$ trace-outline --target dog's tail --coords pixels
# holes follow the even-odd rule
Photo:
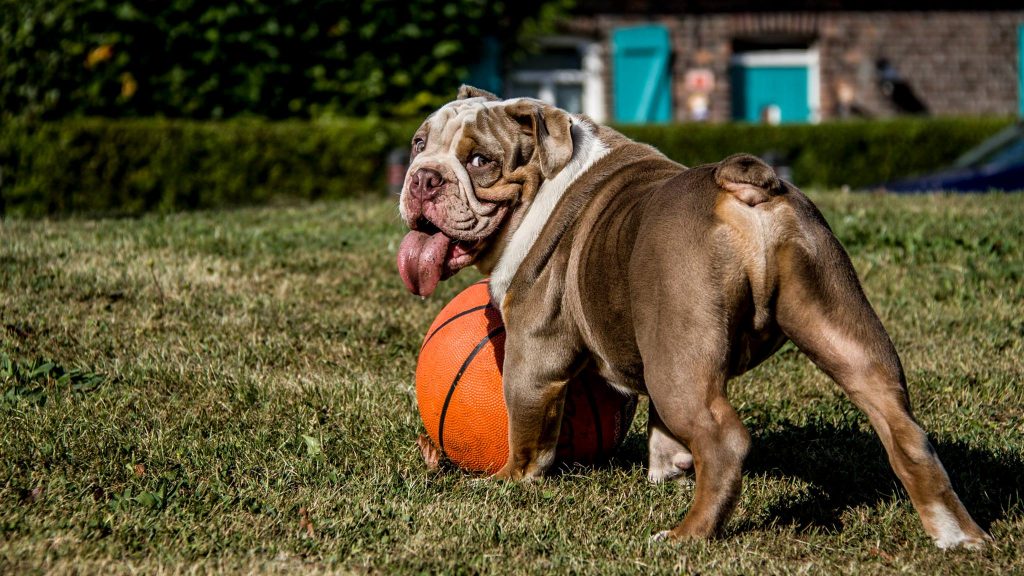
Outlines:
[[[770,166],[755,156],[748,154],[735,154],[721,161],[715,171],[715,179],[717,184],[740,200],[752,206],[768,201],[771,197],[779,193],[784,189],[784,185]]]

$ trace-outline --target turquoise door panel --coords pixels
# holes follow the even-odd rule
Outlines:
[[[732,111],[734,119],[759,123],[766,108],[773,105],[779,107],[782,122],[808,122],[812,118],[808,95],[809,72],[806,66],[750,66],[736,65],[731,69]]]
[[[1019,112],[1022,117],[1024,117],[1024,25],[1019,25],[1018,30],[1018,86]]]
[[[619,122],[635,123],[650,122],[667,122],[671,120],[671,88],[669,66],[671,50],[668,29],[661,25],[616,29],[612,36],[614,107],[614,119]]]
[[[503,93],[503,84],[501,76],[502,66],[502,56],[500,42],[494,37],[483,37],[478,61],[470,67],[469,74],[465,82],[470,85],[499,95]]]

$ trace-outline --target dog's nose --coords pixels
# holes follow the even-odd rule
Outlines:
[[[444,182],[444,180],[440,173],[432,169],[426,168],[420,168],[413,175],[410,184],[410,191],[414,196],[422,201],[430,199],[436,196]]]

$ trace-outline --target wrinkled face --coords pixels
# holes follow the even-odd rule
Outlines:
[[[398,256],[398,268],[405,284],[412,293],[425,297],[433,292],[439,281],[474,263],[492,265],[517,221],[515,213],[528,205],[543,179],[549,177],[553,164],[566,164],[572,151],[568,114],[535,101],[523,99],[504,101],[483,97],[472,97],[454,101],[435,112],[422,124],[412,140],[412,153],[400,200],[400,215],[411,230],[402,241]],[[552,129],[566,142],[561,147],[553,144]],[[557,149],[555,159],[546,148]]]

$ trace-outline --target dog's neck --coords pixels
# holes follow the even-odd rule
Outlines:
[[[492,274],[490,282],[490,291],[493,301],[502,308],[506,292],[522,262],[536,241],[549,216],[568,188],[596,162],[607,154],[610,149],[607,144],[598,138],[593,124],[582,122],[573,117],[571,129],[573,144],[573,153],[570,162],[553,178],[542,183],[531,205],[526,208],[527,212],[505,248]]]

